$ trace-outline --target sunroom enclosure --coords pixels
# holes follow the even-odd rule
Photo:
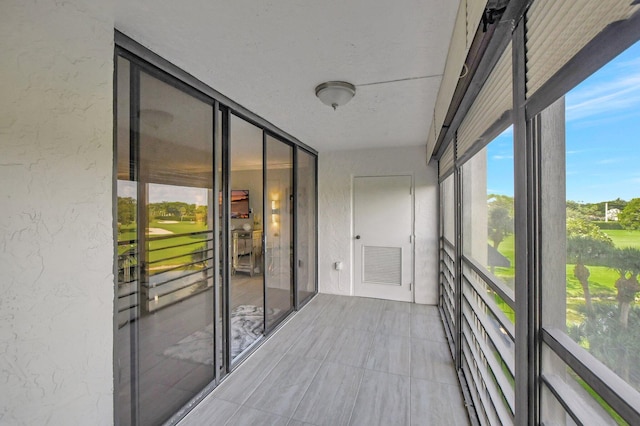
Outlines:
[[[640,261],[640,235],[626,214],[637,215],[635,205],[640,202],[636,171],[639,158],[637,80],[640,51],[640,9],[636,2],[555,2],[538,0],[532,2],[510,1],[504,10],[493,11],[502,17],[490,35],[480,34],[486,48],[469,88],[443,127],[433,126],[429,141],[439,162],[440,188],[440,309],[467,401],[479,424],[640,424],[640,377],[637,358],[640,332],[638,308]]]

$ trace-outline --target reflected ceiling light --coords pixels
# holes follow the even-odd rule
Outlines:
[[[332,107],[335,110],[339,106],[344,105],[352,99],[355,94],[356,90],[355,86],[351,83],[340,81],[330,81],[318,85],[315,89],[316,96],[325,104]]]
[[[141,121],[147,124],[156,129],[163,125],[169,124],[173,121],[174,117],[171,113],[163,110],[152,108],[142,108],[140,112]]]

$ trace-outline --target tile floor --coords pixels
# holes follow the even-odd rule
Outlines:
[[[319,425],[469,425],[437,307],[364,298],[322,295],[316,297],[268,340],[241,365],[214,391],[180,422],[179,426],[210,425]]]

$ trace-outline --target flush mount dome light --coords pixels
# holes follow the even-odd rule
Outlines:
[[[350,83],[341,81],[332,81],[323,83],[317,86],[315,90],[316,96],[325,104],[334,108],[334,110],[350,101],[353,97],[355,95],[356,89],[354,85]]]

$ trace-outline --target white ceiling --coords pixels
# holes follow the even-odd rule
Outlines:
[[[417,0],[272,0],[260,1],[238,0],[223,1],[201,0],[118,0],[116,8],[116,28],[263,118],[319,151],[373,147],[412,146],[425,144],[459,1]],[[314,95],[314,86],[329,80],[344,80],[357,85],[357,94],[351,102],[335,111],[320,102]]]

